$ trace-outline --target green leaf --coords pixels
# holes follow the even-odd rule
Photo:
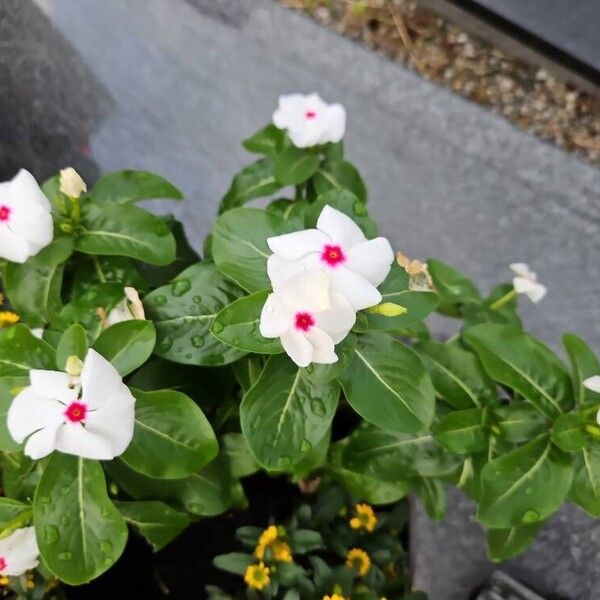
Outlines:
[[[475,350],[488,374],[496,381],[511,388],[521,394],[542,413],[549,417],[554,418],[569,408],[572,402],[572,396],[570,379],[561,362],[551,350],[529,334],[524,333],[513,326],[494,324],[482,324],[470,328],[462,335],[466,342]]]
[[[249,292],[260,291],[271,287],[267,272],[267,259],[271,252],[267,244],[267,238],[294,231],[297,223],[284,220],[281,216],[260,209],[240,208],[235,210],[231,210],[217,218],[213,227],[212,253],[216,266],[220,272],[234,281]]]
[[[418,480],[415,490],[421,501],[429,517],[435,520],[440,520],[444,518],[446,509],[446,498],[443,484],[439,480],[423,477]]]
[[[325,466],[327,462],[327,457],[330,444],[331,433],[329,430],[325,435],[315,446],[303,455],[303,456],[292,468],[293,481],[296,482],[300,480],[311,476],[316,470]]]
[[[232,499],[232,480],[227,461],[219,457],[210,463],[200,471],[186,478],[180,479],[158,479],[145,476],[131,469],[121,460],[114,460],[105,464],[105,468],[113,479],[131,496],[137,500],[162,500],[171,504],[177,509],[183,510],[197,516],[214,516],[222,513],[230,507]]]
[[[561,449],[567,452],[574,452],[583,448],[588,442],[588,437],[585,428],[585,421],[581,414],[577,413],[568,413],[562,415],[556,419],[552,428],[551,435],[552,441]]]
[[[459,454],[468,454],[485,450],[487,447],[487,433],[484,424],[484,411],[478,407],[473,409],[461,410],[451,412],[440,419],[433,429],[434,438],[452,452]]]
[[[20,515],[25,511],[30,509],[30,506],[17,500],[11,498],[1,497],[0,500],[0,528],[5,528],[9,522]]]
[[[120,203],[124,204],[146,199],[167,199],[182,200],[184,194],[164,178],[151,172],[135,170],[124,170],[110,173],[101,177],[91,190],[89,194],[94,201]]]
[[[56,365],[60,371],[65,371],[67,360],[70,356],[77,356],[79,359],[84,360],[88,349],[88,341],[86,331],[78,324],[73,324],[65,331],[60,339],[56,352]]]
[[[305,554],[325,547],[323,539],[319,532],[305,529],[297,529],[289,533],[289,535],[291,546],[295,554]]]
[[[140,502],[130,501],[126,502],[118,501],[116,506],[127,522],[132,526],[145,538],[156,552],[165,546],[181,533],[190,523],[189,517],[185,514],[175,510],[163,503],[155,501]]]
[[[21,323],[13,326],[0,329],[0,377],[11,376],[28,376],[30,369],[44,369],[51,370],[55,368],[55,351],[48,343],[34,336],[29,328]]]
[[[532,523],[544,520],[560,507],[568,494],[573,476],[573,469],[570,457],[552,445],[547,436],[542,436],[488,463],[483,469],[481,476],[482,495],[477,518],[485,525],[491,528],[509,528],[515,525]]]
[[[147,392],[131,390],[136,399],[135,410],[135,427],[132,441],[121,458],[127,464],[135,470],[150,477],[170,479],[182,478],[194,474],[215,457],[218,451],[218,445],[212,427],[198,406],[186,395],[176,391],[166,390]]]
[[[269,156],[273,156],[281,149],[285,136],[285,130],[279,129],[274,124],[269,124],[242,142],[243,147],[249,152]]]
[[[264,354],[275,354],[284,352],[279,339],[265,338],[260,333],[259,326],[262,309],[271,290],[264,290],[239,299],[222,309],[216,316],[210,331],[218,339],[227,344],[243,351]]]
[[[125,256],[158,265],[166,265],[174,261],[176,256],[176,246],[174,237],[164,221],[136,205],[109,203],[84,203],[81,225],[77,232],[75,243],[75,249],[88,254],[115,255]]]
[[[208,366],[230,363],[243,356],[244,352],[223,343],[210,333],[210,329],[217,314],[241,295],[242,291],[222,276],[211,263],[198,263],[185,270],[171,283],[155,290],[144,298],[147,318],[155,322],[158,339],[155,352],[158,356],[180,363]]]
[[[335,349],[338,359],[335,363],[327,364],[311,364],[304,369],[307,377],[315,383],[326,383],[336,379],[340,378],[353,359],[356,348],[357,338],[355,334],[349,333],[344,340],[337,345]]]
[[[584,340],[573,334],[565,334],[563,337],[563,344],[568,355],[571,364],[573,385],[577,404],[594,403],[598,402],[598,394],[588,389],[583,386],[583,381],[588,378],[600,374],[600,362],[598,358]]]
[[[20,315],[22,319],[32,326],[40,326],[45,324],[62,308],[61,291],[65,262],[73,252],[73,242],[71,238],[61,237],[22,264],[8,263],[4,273],[4,280],[5,290],[13,307]]]
[[[577,504],[594,517],[600,517],[600,445],[596,442],[592,442],[587,448],[583,448],[581,452],[576,455],[575,462],[575,474],[572,487],[570,493],[570,499]]]
[[[272,161],[267,158],[263,158],[245,167],[235,175],[227,192],[221,201],[219,213],[222,213],[241,206],[252,199],[262,197],[269,196],[279,190],[282,186],[277,182],[273,173],[273,168]]]
[[[213,563],[215,567],[224,571],[238,575],[243,576],[248,566],[250,566],[254,561],[253,555],[240,553],[228,553],[230,554],[220,555],[213,559]]]
[[[306,228],[315,228],[319,216],[325,205],[328,205],[351,217],[369,239],[377,236],[377,226],[369,215],[364,201],[359,199],[355,194],[348,190],[333,189],[319,195],[316,201],[305,207],[306,221]]]
[[[21,445],[16,442],[9,433],[7,425],[7,414],[14,398],[21,389],[28,386],[30,382],[28,376],[21,376],[19,377],[0,377],[0,450],[16,451],[20,449]]]
[[[290,185],[298,185],[308,180],[318,170],[320,160],[318,155],[314,154],[309,151],[292,146],[288,148],[276,156],[273,163],[273,174],[277,182],[283,186]]]
[[[403,432],[417,432],[427,428],[433,418],[434,406],[434,390],[430,379],[417,354],[405,345],[382,333],[371,333],[360,337],[353,361],[340,379],[347,399],[352,408],[366,420],[385,430]]]
[[[4,492],[9,497],[26,501],[31,502],[38,484],[41,473],[41,466],[40,462],[31,460],[21,452],[12,452],[4,451],[2,454],[3,471],[2,469],[2,481]]]
[[[222,454],[228,459],[231,469],[231,473],[234,478],[241,478],[257,472],[260,468],[241,433],[227,433],[221,438]]]
[[[156,343],[156,331],[152,322],[143,320],[130,320],[114,324],[101,333],[94,345],[95,349],[115,367],[122,377],[127,375],[145,363],[151,355]]]
[[[479,291],[472,280],[441,261],[430,259],[428,262],[428,269],[436,290],[442,303],[450,306],[454,306],[466,303],[481,303],[482,299]]]
[[[54,575],[70,585],[78,585],[94,579],[111,567],[123,552],[127,538],[127,528],[123,517],[108,498],[104,474],[99,462],[54,452],[45,467],[36,492],[33,505],[34,524],[41,557]]]
[[[314,187],[318,194],[323,194],[331,190],[347,190],[351,192],[363,202],[367,202],[367,189],[357,169],[350,163],[342,159],[335,159],[333,160],[325,160],[321,165],[315,174],[313,179]]]
[[[240,407],[240,417],[242,432],[251,450],[259,462],[268,470],[287,470],[296,463],[325,436],[329,428],[337,406],[339,395],[339,386],[335,383],[320,385],[303,376],[303,371],[291,362],[287,356],[273,356],[269,360],[255,385],[245,394]]]
[[[548,430],[548,425],[546,419],[535,407],[525,402],[520,402],[498,407],[494,410],[495,424],[501,437],[508,442],[519,443],[528,441]]]
[[[501,562],[517,556],[523,553],[531,544],[535,538],[542,523],[534,523],[530,524],[520,525],[505,529],[491,529],[487,531],[487,550],[489,558],[494,562]]]
[[[415,344],[415,348],[420,354],[429,370],[434,387],[442,399],[457,410],[497,404],[498,399],[496,386],[484,371],[475,355],[453,344],[447,344],[430,341],[423,341]]]

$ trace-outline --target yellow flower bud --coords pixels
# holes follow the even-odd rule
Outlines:
[[[83,362],[78,356],[72,355],[67,358],[66,365],[66,371],[69,375],[73,377],[77,377],[80,375],[83,368]]]
[[[69,197],[76,199],[80,197],[82,193],[87,192],[87,188],[86,184],[77,172],[72,167],[68,167],[61,170],[59,176],[60,188],[59,186],[60,191]]]
[[[405,307],[392,302],[385,302],[378,305],[368,308],[367,311],[368,313],[381,315],[387,317],[394,317],[399,316],[408,312],[408,309]]]

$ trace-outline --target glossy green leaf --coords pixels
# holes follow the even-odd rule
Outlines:
[[[283,186],[290,185],[298,185],[305,182],[316,172],[319,167],[319,156],[309,151],[292,146],[277,155],[274,160],[273,165],[273,174],[277,182]]]
[[[459,272],[442,261],[430,259],[428,262],[428,269],[441,302],[446,305],[454,306],[472,302],[477,303],[482,303],[481,294],[471,279]]]
[[[502,438],[508,442],[519,443],[528,441],[548,430],[549,426],[545,417],[533,406],[525,402],[519,402],[513,404],[505,405],[495,408],[494,413],[495,426],[497,432]]]
[[[2,481],[4,492],[9,497],[25,501],[29,503],[33,500],[34,494],[40,478],[42,469],[39,461],[34,461],[26,456],[20,451],[4,451],[2,454]]]
[[[585,421],[581,414],[573,412],[562,415],[556,419],[552,428],[551,437],[552,441],[561,449],[567,452],[574,452],[583,448],[588,442],[588,437],[585,428]]]
[[[339,387],[337,383],[317,384],[303,376],[303,371],[293,364],[288,357],[283,355],[271,357],[255,385],[245,394],[240,407],[240,417],[242,432],[255,457],[268,470],[286,470],[296,463],[323,438],[329,428],[337,406],[339,395]]]
[[[56,239],[48,246],[22,264],[12,263],[7,264],[4,275],[5,290],[14,308],[25,322],[33,326],[41,326],[48,322],[52,316],[62,308],[61,292],[65,262],[73,252],[73,239],[65,237]]]
[[[515,525],[532,523],[544,520],[560,507],[568,494],[573,476],[573,469],[570,457],[555,447],[545,435],[533,440],[522,446],[489,462],[483,469],[481,476],[482,496],[478,511],[478,519],[485,525],[491,528],[509,528]]]
[[[213,563],[215,567],[224,571],[238,575],[243,576],[248,566],[254,563],[254,558],[252,554],[234,553],[230,553],[228,554],[220,555],[214,558]]]
[[[528,524],[520,525],[505,529],[491,529],[487,531],[487,552],[490,559],[494,562],[501,562],[517,556],[523,553],[531,544],[535,538],[540,527],[541,523]]]
[[[434,439],[447,448],[452,452],[459,454],[468,454],[485,450],[487,447],[487,433],[484,421],[484,411],[479,408],[453,411],[442,417],[433,429]]]
[[[496,386],[483,369],[479,361],[475,355],[453,344],[445,344],[427,340],[416,343],[415,348],[423,358],[425,364],[428,368],[436,391],[443,400],[457,410],[496,404],[498,399]]]
[[[130,320],[114,324],[102,332],[94,344],[94,348],[115,367],[122,376],[127,375],[146,362],[151,355],[156,343],[156,332],[153,322],[144,320]]]
[[[594,441],[575,456],[575,474],[572,487],[570,493],[570,499],[577,504],[594,517],[600,517],[600,444]]]
[[[260,209],[240,208],[223,214],[215,221],[213,229],[212,252],[213,258],[219,271],[237,283],[249,292],[261,291],[271,287],[267,274],[267,259],[271,252],[267,244],[267,238],[297,230],[296,223],[284,220],[281,216]]]
[[[210,331],[216,338],[229,345],[246,352],[252,352],[262,354],[276,354],[284,351],[278,338],[264,338],[261,334],[259,328],[261,313],[263,307],[271,290],[266,290],[240,298],[224,308],[217,314]]]
[[[131,390],[136,399],[135,410],[135,427],[132,441],[121,458],[127,464],[135,470],[149,477],[171,479],[183,478],[197,472],[217,455],[218,445],[212,427],[198,406],[187,395],[171,390],[144,392],[137,390]]]
[[[324,541],[321,534],[317,531],[302,529],[296,529],[290,532],[290,537],[291,545],[295,553],[300,554],[305,554],[325,547]]]
[[[439,480],[424,477],[417,480],[415,491],[422,503],[429,517],[435,520],[440,520],[444,518],[446,509],[446,498],[443,484]]]
[[[331,190],[347,190],[351,192],[363,202],[367,202],[367,189],[358,171],[352,164],[342,159],[336,159],[332,160],[325,160],[320,166],[313,179],[314,187],[318,194],[323,194]]]
[[[316,383],[326,383],[339,378],[348,367],[354,357],[356,347],[357,339],[356,335],[350,333],[343,341],[336,345],[335,350],[338,357],[338,361],[330,364],[311,364],[304,369],[307,377],[312,381]]]
[[[561,362],[551,350],[532,336],[524,333],[513,326],[494,324],[482,324],[470,328],[463,334],[463,338],[477,353],[488,375],[500,383],[513,389],[522,395],[542,413],[552,418],[557,416],[569,408],[572,403],[572,395],[570,378]]]
[[[244,352],[223,343],[210,333],[210,329],[217,314],[225,307],[241,296],[242,292],[239,288],[224,278],[211,263],[199,263],[188,268],[169,284],[156,289],[145,297],[146,316],[154,322],[157,333],[157,344],[154,353],[163,358],[180,363],[208,366],[230,363],[243,356]]]
[[[88,254],[113,255],[125,256],[158,265],[166,265],[174,261],[176,256],[176,246],[174,237],[164,221],[143,209],[133,205],[108,202],[84,204],[82,219],[75,241],[75,249]]]
[[[66,370],[67,359],[71,356],[77,356],[79,359],[84,360],[88,349],[88,341],[85,329],[78,324],[73,324],[65,331],[60,339],[56,352],[56,365],[60,371]]]
[[[29,328],[21,323],[13,326],[0,329],[0,377],[11,376],[28,376],[28,372],[33,369],[55,369],[55,351],[48,343],[34,336]]]
[[[297,481],[309,477],[317,470],[325,466],[327,462],[327,457],[331,439],[331,431],[328,431],[319,442],[306,452],[300,460],[292,468],[293,481]]]
[[[347,370],[340,378],[347,400],[354,410],[366,420],[385,430],[401,432],[417,432],[427,428],[433,418],[434,404],[434,391],[430,378],[417,354],[405,345],[383,333],[371,333],[360,337],[354,357]]]
[[[35,495],[33,506],[34,523],[41,557],[54,575],[73,586],[85,583],[97,577],[111,567],[123,552],[127,538],[127,528],[123,517],[108,498],[104,474],[99,462],[54,452],[46,465]]]
[[[11,498],[1,497],[0,500],[0,529],[4,529],[9,523],[11,521],[26,511],[30,511],[30,506],[27,504]]]
[[[130,203],[146,199],[167,199],[182,200],[184,194],[164,178],[154,173],[136,170],[123,170],[110,173],[100,178],[89,193],[92,199],[99,202]]]
[[[226,457],[229,462],[232,476],[235,478],[243,478],[256,472],[261,468],[252,454],[242,434],[240,433],[227,433],[221,438],[222,454]]]
[[[573,334],[565,334],[563,337],[563,344],[568,355],[571,364],[573,385],[576,403],[583,404],[590,402],[597,403],[600,397],[594,392],[583,386],[583,381],[588,378],[596,375],[600,375],[600,362],[598,358],[586,342],[579,337]]]
[[[156,552],[165,546],[181,533],[190,523],[190,518],[185,514],[175,510],[162,502],[152,501],[143,502],[129,501],[125,502],[121,501],[115,503],[128,524],[132,526],[145,538]]]
[[[279,129],[274,124],[269,124],[242,142],[243,147],[249,152],[271,156],[275,155],[282,147],[285,136],[285,130]]]
[[[220,202],[220,214],[232,209],[240,207],[247,202],[253,199],[261,197],[269,196],[279,190],[282,186],[276,180],[273,174],[273,168],[272,161],[267,158],[263,158],[245,167],[235,175],[227,192]]]

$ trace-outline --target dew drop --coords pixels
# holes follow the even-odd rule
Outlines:
[[[164,306],[167,302],[167,298],[163,295],[159,295],[154,298],[154,304],[158,306]]]
[[[68,561],[72,560],[73,556],[73,553],[69,551],[65,551],[67,552],[62,552],[58,554],[58,559],[64,561]]]
[[[533,492],[533,488],[531,487],[527,487],[525,490],[525,494],[527,495],[531,495]]]
[[[69,525],[70,521],[70,518],[66,515],[62,515],[60,521],[61,519],[61,524],[67,526],[65,525]]]
[[[100,543],[100,550],[105,553],[107,554],[112,552],[113,548],[113,546],[111,542],[107,540],[101,540]]]
[[[195,295],[193,298],[193,302],[197,304],[203,303],[202,302],[202,297],[199,295]]]
[[[292,464],[290,463],[292,462],[290,457],[286,456],[282,456],[278,459],[277,463],[279,467],[283,467],[283,468],[287,467]]]
[[[300,448],[301,452],[307,452],[312,448],[312,444],[308,441],[309,440],[303,439],[301,443],[301,447]]]
[[[200,514],[204,511],[204,506],[200,503],[194,502],[189,504],[190,513],[191,512],[196,514]]]
[[[200,335],[196,335],[191,338],[192,345],[196,348],[200,348],[204,346],[205,342],[204,337]]]
[[[181,279],[174,281],[171,287],[171,291],[174,296],[178,297],[182,296],[186,293],[191,289],[191,282],[187,279]]]
[[[319,399],[317,398],[313,398],[315,399],[311,399],[310,404],[311,409],[314,414],[320,417],[324,416],[326,411],[324,403]]]
[[[46,525],[44,528],[44,539],[45,543],[49,544],[53,544],[57,542],[60,538],[60,534],[58,528],[53,525]]]
[[[356,216],[365,216],[367,213],[366,208],[363,202],[358,201],[354,203],[353,207],[353,211]]]
[[[306,373],[310,375],[314,372],[314,366],[311,362],[305,369]]]
[[[219,333],[224,330],[224,325],[223,323],[219,321],[215,321],[212,326],[212,331],[213,329],[214,333]]]
[[[187,360],[191,360],[193,355],[191,353],[187,353],[185,356]]]
[[[52,501],[51,497],[47,496],[41,496],[40,498],[40,502],[44,504],[48,504],[52,502]]]
[[[529,510],[524,513],[524,514],[522,518],[522,522],[525,523],[534,523],[538,521],[539,521],[540,517],[539,513],[537,511],[533,510]]]
[[[174,339],[169,336],[167,336],[160,340],[158,347],[159,351],[164,352],[170,350],[173,344],[173,340]]]

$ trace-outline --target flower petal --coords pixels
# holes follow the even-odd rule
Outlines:
[[[378,237],[355,245],[348,249],[347,254],[347,259],[345,266],[349,269],[362,275],[367,279],[375,286],[380,285],[388,275],[394,260],[394,253],[388,240],[382,237]]]
[[[50,202],[31,173],[25,169],[21,169],[10,182],[6,182],[10,185],[10,192],[11,196],[18,198],[18,202],[25,204],[31,207],[36,206],[40,206],[48,212],[52,211]]]
[[[267,259],[267,272],[273,288],[276,289],[281,284],[294,276],[311,268],[311,265],[319,265],[318,254],[311,254],[300,260],[286,260],[274,254]]]
[[[342,295],[338,293],[332,293],[330,296],[330,307],[316,315],[316,325],[325,332],[333,339],[334,343],[338,343],[344,339],[354,325],[356,320],[356,314],[354,309],[348,300]]]
[[[56,450],[69,454],[90,459],[109,460],[115,457],[111,443],[103,437],[88,430],[79,423],[65,423],[65,425],[59,429],[56,438]]]
[[[261,335],[267,338],[274,338],[279,337],[293,325],[293,316],[291,312],[276,294],[272,293],[268,297],[262,309],[259,326]]]
[[[541,284],[533,280],[521,277],[515,277],[513,280],[513,285],[516,292],[520,294],[526,294],[532,302],[537,303],[547,294],[547,288]]]
[[[528,298],[534,303],[538,303],[540,301],[546,296],[547,292],[547,287],[539,283],[535,283],[533,288],[527,293]]]
[[[282,258],[289,260],[295,260],[313,252],[320,252],[325,245],[331,242],[330,238],[324,233],[316,229],[308,229],[273,237],[267,239],[267,244],[273,253]]]
[[[11,576],[20,576],[26,571],[35,568],[38,563],[39,550],[36,539],[34,526],[16,529],[12,534],[0,541],[0,555],[5,558],[7,565],[1,574]]]
[[[336,103],[329,106],[325,114],[326,124],[326,139],[321,143],[328,143],[326,142],[337,143],[344,137],[346,126],[346,112],[344,107],[340,103]]]
[[[377,305],[381,302],[382,297],[379,291],[363,276],[348,269],[344,266],[338,266],[337,268],[328,270],[331,282],[331,291],[336,292],[346,297],[356,311]]]
[[[0,224],[0,257],[4,258],[9,261],[17,263],[24,263],[28,258],[36,253],[34,249],[26,239],[10,230],[6,224]]]
[[[526,263],[512,263],[509,268],[517,275],[525,278],[529,278],[531,274],[529,267]]]
[[[314,349],[312,345],[305,336],[305,335],[297,331],[291,329],[283,334],[280,339],[283,347],[286,352],[294,362],[296,364],[301,367],[307,367],[312,361]]]
[[[34,391],[32,387],[27,387],[14,398],[8,411],[7,420],[7,426],[11,435],[18,443],[22,443],[25,438],[33,433],[46,427],[62,423],[64,407],[60,402],[48,398],[42,397]]]
[[[92,410],[100,408],[108,403],[112,396],[117,396],[123,393],[124,384],[120,375],[116,369],[102,356],[97,351],[90,349],[87,353],[81,375],[82,393],[82,401],[87,404],[89,409]]]
[[[113,458],[120,455],[128,448],[133,436],[135,421],[135,399],[129,390],[124,386],[127,393],[117,397],[113,397],[108,405],[98,410],[89,413],[86,420],[86,428],[87,432],[102,438],[110,444]]]
[[[24,454],[34,460],[38,460],[52,453],[56,448],[56,439],[59,429],[63,426],[64,422],[62,418],[60,418],[42,428],[35,432],[28,438],[24,448]]]
[[[281,301],[288,307],[292,309],[313,312],[320,312],[326,309],[329,305],[329,287],[330,281],[326,273],[321,269],[313,269],[309,271],[302,272],[276,286],[275,291]]]
[[[329,364],[337,362],[338,358],[335,352],[334,341],[327,333],[318,327],[314,327],[304,335],[308,341],[309,341],[313,348],[312,362],[320,364]]]
[[[594,392],[600,393],[600,375],[596,375],[588,378],[583,381],[583,386],[590,390]]]
[[[331,240],[344,246],[344,250],[347,252],[351,246],[367,241],[366,238],[359,227],[350,217],[326,204],[321,212],[317,222],[317,229],[327,234]]]
[[[68,374],[60,371],[38,370],[31,370],[30,375],[31,387],[38,396],[59,401],[65,403],[69,403],[78,398],[79,389],[71,387],[71,380]]]

